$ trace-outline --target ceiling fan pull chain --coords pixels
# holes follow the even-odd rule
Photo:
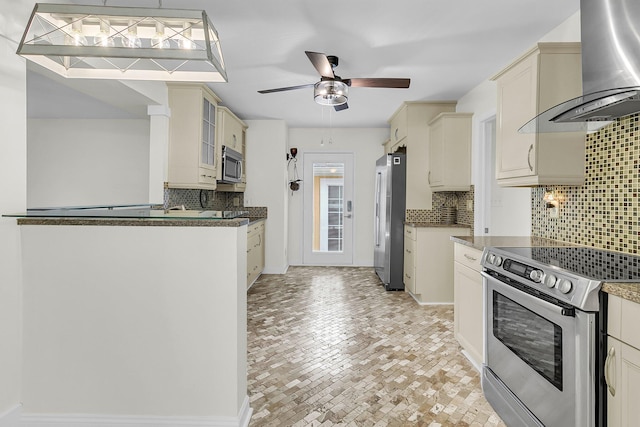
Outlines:
[[[332,109],[329,109],[329,144],[331,144],[333,143],[332,138],[333,133],[332,126]]]

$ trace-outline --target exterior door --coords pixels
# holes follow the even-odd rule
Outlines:
[[[303,261],[305,265],[351,265],[353,261],[353,222],[355,215],[353,200],[353,153],[305,153],[303,158],[304,170],[303,174],[304,187],[304,214]]]

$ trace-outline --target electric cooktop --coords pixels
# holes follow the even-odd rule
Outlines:
[[[606,250],[588,247],[500,247],[499,249],[505,252],[514,254],[524,259],[529,259],[543,266],[553,266],[582,277],[600,281],[617,282],[640,281],[640,257]]]

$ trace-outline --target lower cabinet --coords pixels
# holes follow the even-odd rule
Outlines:
[[[454,251],[454,331],[456,339],[465,351],[467,356],[478,369],[484,361],[483,318],[483,286],[481,272],[481,262],[482,251],[456,242]]]
[[[404,231],[404,249],[403,280],[406,291],[416,295],[415,282],[415,260],[417,231],[415,227],[405,226]]]
[[[265,235],[265,221],[261,220],[248,226],[247,235],[247,289],[251,286],[263,271],[265,263],[265,253],[264,249]]]
[[[452,304],[454,300],[453,267],[454,253],[453,243],[449,238],[454,235],[461,236],[469,236],[469,228],[434,226],[422,227],[409,225],[405,225],[404,283],[406,292],[410,293],[420,304]]]
[[[640,322],[640,304],[609,295],[609,327],[607,343],[607,357],[605,361],[605,378],[607,386],[607,425],[611,427],[628,427],[637,426],[640,419],[640,371],[640,336],[637,332],[637,326]]]

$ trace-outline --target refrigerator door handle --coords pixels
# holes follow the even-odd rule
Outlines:
[[[380,202],[381,180],[381,176],[382,176],[381,172],[377,172],[376,177],[375,200],[375,216],[374,233],[375,245],[380,247]]]

